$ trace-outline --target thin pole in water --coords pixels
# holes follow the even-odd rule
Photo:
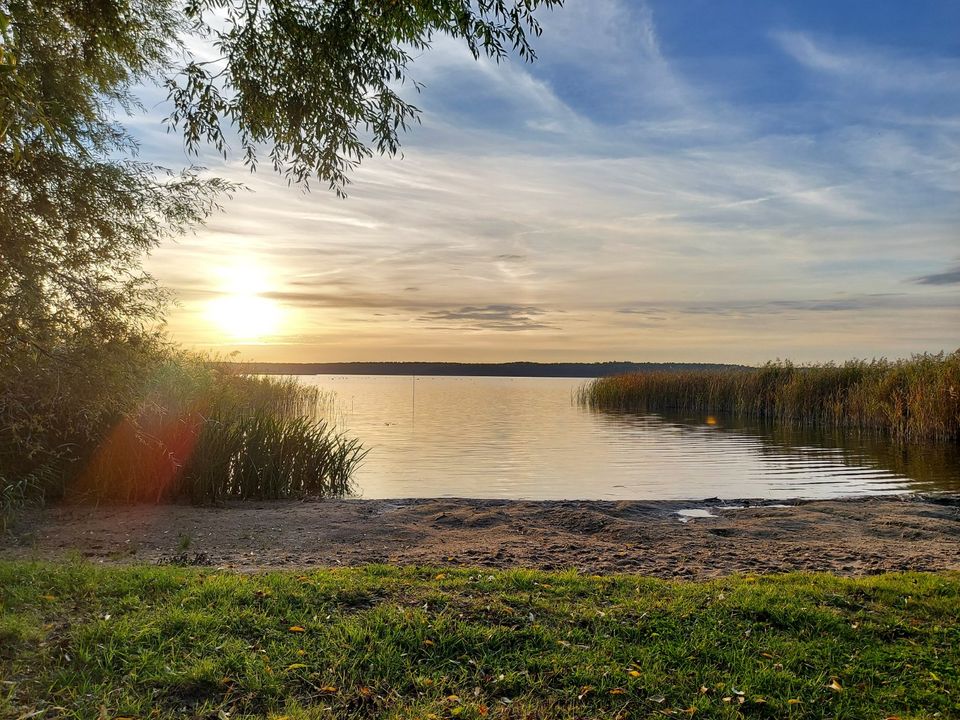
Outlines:
[[[412,419],[412,428],[415,428],[415,404],[416,384],[415,386],[416,378],[415,373],[412,377],[412,405],[411,409]]]

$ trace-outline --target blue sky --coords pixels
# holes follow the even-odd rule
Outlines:
[[[475,62],[460,44],[442,37],[410,69],[425,90],[411,97],[423,110],[422,124],[406,135],[403,158],[372,160],[357,172],[347,201],[317,189],[306,195],[263,169],[252,177],[238,162],[204,158],[212,172],[243,181],[249,187],[195,235],[157,250],[149,267],[181,297],[170,330],[189,344],[266,360],[667,360],[755,362],[778,356],[810,361],[960,348],[960,64],[960,2],[752,2],[569,0],[563,9],[544,15],[537,64]],[[173,167],[187,162],[175,137],[163,134],[161,105],[134,123],[147,155]],[[264,320],[246,331],[223,319],[232,312]]]

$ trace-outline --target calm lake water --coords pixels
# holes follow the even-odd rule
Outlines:
[[[535,499],[594,499],[815,498],[917,491],[960,490],[960,454],[955,446],[899,447],[878,439],[767,429],[717,418],[712,426],[705,417],[675,417],[599,412],[579,408],[572,397],[584,379],[451,377],[348,376],[302,376],[301,381],[336,393],[336,420],[371,450],[355,477],[358,495],[369,498],[452,497]]]

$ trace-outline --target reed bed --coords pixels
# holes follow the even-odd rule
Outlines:
[[[633,373],[595,379],[581,388],[576,399],[583,405],[594,409],[642,412],[671,411],[753,418],[767,422],[802,427],[834,428],[883,434],[900,441],[960,441],[960,350],[950,354],[919,354],[905,360],[853,360],[840,364],[800,365],[777,361],[755,369],[714,371],[676,371]]]
[[[82,496],[120,502],[167,502],[182,498],[197,502],[225,499],[274,499],[304,496],[341,496],[351,491],[351,475],[366,454],[359,442],[339,430],[326,416],[333,411],[333,395],[303,385],[292,378],[270,378],[236,374],[210,365],[177,361],[164,364],[152,375],[135,410],[120,418],[84,460],[82,469],[69,491]]]

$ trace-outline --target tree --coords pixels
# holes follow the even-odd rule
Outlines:
[[[511,48],[528,61],[535,57],[528,37],[541,32],[533,11],[561,0],[393,0],[0,0],[0,263],[0,332],[4,349],[21,342],[36,343],[84,325],[110,332],[157,317],[159,295],[140,269],[140,258],[160,241],[202,220],[228,185],[219,180],[202,180],[196,168],[176,174],[135,160],[137,146],[115,116],[139,108],[132,90],[138,83],[163,82],[171,100],[170,124],[182,131],[187,149],[195,153],[207,142],[226,156],[229,128],[238,134],[245,163],[254,169],[265,146],[273,167],[294,182],[306,184],[314,177],[342,195],[352,168],[374,153],[397,153],[400,133],[418,118],[418,110],[398,93],[408,78],[411,53],[425,50],[438,32],[463,39],[474,56],[505,57]],[[189,37],[204,39],[219,55],[213,60],[198,60],[185,50]]]
[[[7,492],[11,480],[46,471],[52,462],[99,433],[106,418],[121,412],[143,369],[143,359],[161,351],[164,294],[142,270],[142,258],[159,243],[203,221],[231,185],[193,168],[175,172],[137,160],[137,144],[118,119],[140,108],[133,89],[149,81],[165,85],[170,96],[170,126],[182,132],[187,149],[195,153],[207,142],[226,156],[228,133],[236,132],[245,163],[253,169],[265,150],[274,169],[304,186],[314,177],[342,196],[352,168],[374,153],[396,154],[401,132],[418,119],[418,109],[399,94],[406,83],[420,89],[407,75],[412,53],[424,51],[438,33],[462,39],[476,58],[484,54],[499,60],[512,51],[531,61],[535,55],[528,39],[541,33],[535,10],[560,4],[559,0],[73,0],[0,0],[0,491]],[[187,51],[188,43],[206,43],[216,57],[199,59]]]
[[[534,12],[538,6],[558,6],[561,0],[408,0],[345,0],[326,2],[303,0],[265,0],[259,1],[193,0],[184,12],[195,33],[210,38],[220,57],[208,62],[191,60],[166,82],[174,108],[170,120],[184,131],[187,147],[195,151],[203,140],[225,153],[224,121],[232,125],[239,134],[245,162],[252,167],[257,165],[259,144],[270,145],[269,157],[274,169],[301,184],[315,177],[341,195],[349,179],[348,172],[374,151],[394,155],[399,147],[399,132],[418,118],[418,109],[403,98],[399,91],[408,78],[410,55],[427,49],[436,33],[463,39],[476,59],[483,54],[502,60],[511,49],[528,61],[536,58],[528,36],[541,34]],[[213,9],[226,13],[221,26],[210,23]]]

